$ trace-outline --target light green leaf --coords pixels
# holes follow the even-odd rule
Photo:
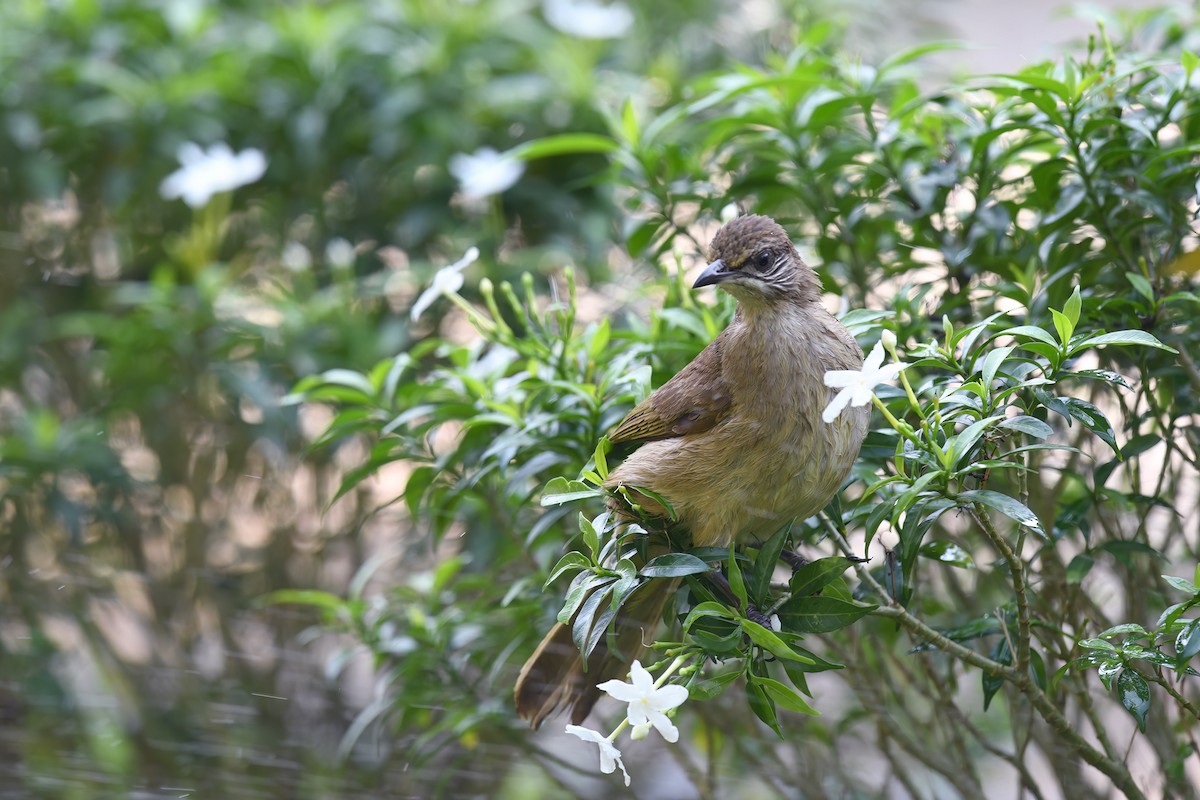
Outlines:
[[[1070,356],[1086,349],[1106,345],[1136,345],[1152,347],[1176,354],[1178,351],[1162,343],[1154,336],[1144,331],[1136,330],[1122,330],[1088,337],[1074,344],[1069,351]]]
[[[818,716],[820,712],[814,709],[795,691],[778,681],[768,678],[755,678],[755,683],[763,688],[770,697],[780,706],[791,711],[814,716]]]
[[[1045,531],[1035,513],[1020,501],[1007,495],[991,490],[980,489],[963,492],[958,495],[959,501],[978,503],[994,509],[1034,531],[1042,537],[1047,539]]]
[[[741,619],[740,623],[742,631],[748,636],[753,643],[769,652],[777,657],[807,664],[815,664],[813,660],[799,654],[794,651],[780,638],[773,632],[759,624],[747,619]]]

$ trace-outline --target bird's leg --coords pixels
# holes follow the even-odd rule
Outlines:
[[[741,602],[734,592],[724,573],[716,571],[707,574],[708,580],[735,605],[740,606]],[[752,604],[747,601],[744,613],[748,619],[770,630],[772,627],[769,619]]]

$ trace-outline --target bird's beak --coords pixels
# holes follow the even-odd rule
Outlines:
[[[732,278],[735,274],[734,272],[727,270],[722,260],[718,259],[707,266],[694,283],[692,288],[694,289],[721,283]]]

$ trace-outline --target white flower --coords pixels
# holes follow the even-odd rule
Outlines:
[[[294,272],[305,272],[311,267],[312,261],[311,254],[307,247],[298,241],[289,241],[282,250],[281,259],[284,266]]]
[[[509,155],[500,153],[489,147],[482,147],[473,154],[458,153],[451,157],[449,164],[449,172],[458,180],[464,196],[469,200],[476,200],[504,192],[518,181],[525,168],[524,162]]]
[[[356,248],[344,238],[337,237],[326,244],[325,258],[328,264],[335,269],[344,269],[353,265],[356,258]]]
[[[600,750],[600,764],[601,772],[605,774],[612,774],[618,766],[624,775],[625,786],[630,786],[630,777],[624,766],[619,749],[615,747],[609,739],[598,732],[581,726],[573,725],[567,725],[565,731],[586,741],[590,741],[598,745]]]
[[[477,247],[471,246],[460,260],[439,270],[434,276],[431,285],[418,297],[411,310],[411,320],[416,321],[440,296],[456,294],[463,285],[464,279],[461,272],[479,257],[479,251]]]
[[[266,171],[267,161],[262,152],[256,149],[248,149],[235,154],[227,144],[219,142],[211,146],[206,154],[196,143],[187,142],[181,145],[177,154],[182,167],[164,179],[160,186],[160,194],[166,199],[182,198],[190,207],[199,208],[204,207],[215,194],[231,191],[259,180]]]
[[[634,20],[632,12],[626,4],[618,1],[606,5],[594,0],[543,0],[543,13],[546,20],[550,25],[564,33],[582,38],[618,38],[624,35],[632,25]]]
[[[678,729],[673,725],[665,712],[682,704],[688,697],[687,688],[677,685],[655,686],[651,674],[643,668],[639,661],[635,660],[630,667],[631,683],[611,679],[597,686],[618,701],[628,703],[627,720],[635,727],[650,724],[669,742],[677,742],[679,734]]]
[[[827,387],[841,389],[821,414],[824,422],[831,423],[847,405],[861,406],[871,402],[874,388],[878,385],[893,380],[908,365],[904,363],[889,364],[881,367],[884,356],[883,341],[877,343],[866,359],[861,370],[832,370],[825,373],[824,382]]]

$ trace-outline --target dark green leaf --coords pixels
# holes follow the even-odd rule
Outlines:
[[[971,555],[962,547],[952,542],[944,541],[929,541],[922,545],[920,552],[924,556],[956,567],[972,569],[976,567]]]
[[[780,528],[761,548],[756,558],[750,580],[749,595],[753,602],[765,607],[770,588],[770,581],[786,543],[791,526],[790,523]]]
[[[793,651],[778,635],[759,624],[747,619],[742,619],[740,623],[742,630],[754,644],[766,650],[778,658],[786,659],[803,663],[815,663]]]
[[[807,704],[800,695],[784,684],[769,678],[756,678],[755,683],[763,688],[774,702],[788,710],[803,714],[816,716],[820,713]]]
[[[815,595],[794,597],[779,608],[777,613],[784,630],[802,633],[824,633],[846,627],[872,611],[876,605],[863,605],[837,598]]]
[[[1175,644],[1177,659],[1181,662],[1185,662],[1200,652],[1200,619],[1193,619],[1182,628],[1176,638]]]
[[[747,683],[746,695],[749,706],[755,715],[772,729],[782,739],[783,735],[779,725],[775,705],[764,689],[753,681]]]
[[[847,558],[840,556],[833,556],[814,561],[804,565],[793,574],[789,586],[790,590],[794,597],[813,595],[819,592],[826,586],[839,578],[853,563]]]
[[[656,578],[671,578],[708,572],[714,569],[711,565],[693,555],[686,553],[668,553],[654,558],[650,561],[639,571],[643,577]]]
[[[689,695],[689,700],[696,700],[701,701],[713,699],[723,693],[726,688],[743,673],[735,670],[721,673],[705,679],[700,680],[688,687]]]
[[[958,495],[959,502],[978,503],[994,509],[1034,531],[1042,537],[1047,539],[1046,534],[1034,512],[1018,500],[1009,496],[990,490],[981,489],[963,492]]]
[[[1116,682],[1116,690],[1121,704],[1137,721],[1139,730],[1144,733],[1146,728],[1146,720],[1150,707],[1150,690],[1146,681],[1139,673],[1127,667],[1121,673]]]

